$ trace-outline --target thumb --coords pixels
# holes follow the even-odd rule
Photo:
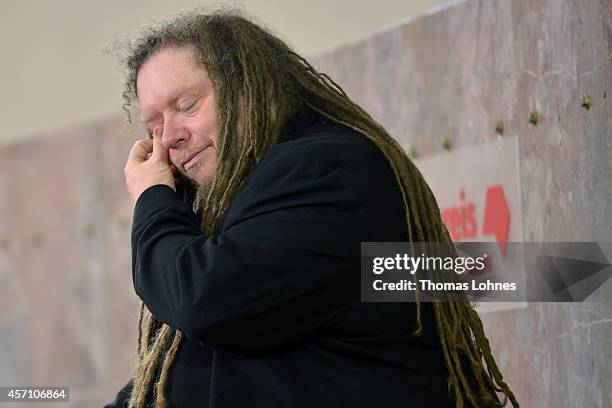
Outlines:
[[[161,131],[155,131],[153,137],[153,148],[152,157],[156,160],[161,161],[167,164],[169,159],[168,156],[168,149],[162,145],[161,136]]]

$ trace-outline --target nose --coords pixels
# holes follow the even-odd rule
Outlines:
[[[178,126],[174,126],[172,122],[166,120],[163,125],[160,125],[160,129],[157,131],[162,131],[162,146],[169,149],[177,149],[181,148],[181,145],[186,143],[189,137],[188,132],[184,129]]]

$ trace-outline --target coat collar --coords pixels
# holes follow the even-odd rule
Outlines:
[[[281,142],[291,141],[299,138],[305,134],[313,131],[313,128],[317,128],[330,122],[327,119],[307,106],[302,106],[287,122],[281,136]]]

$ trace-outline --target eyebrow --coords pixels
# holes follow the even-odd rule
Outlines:
[[[192,92],[192,91],[188,89],[187,90],[188,86],[183,86],[178,89],[172,94],[170,99],[169,100],[166,104],[167,105],[171,105],[177,102],[177,100],[183,95],[181,94]],[[157,114],[153,116],[145,119],[141,117],[141,121],[142,120],[144,124],[146,124],[152,120],[153,118],[157,116]],[[195,93],[193,96],[197,96]]]

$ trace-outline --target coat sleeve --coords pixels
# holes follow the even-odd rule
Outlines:
[[[132,231],[133,280],[136,292],[158,319],[198,341],[233,352],[248,355],[264,354],[299,341],[344,311],[352,301],[360,301],[360,228],[368,217],[362,205],[363,195],[359,190],[359,164],[352,169],[350,153],[330,155],[329,150],[315,145],[289,151],[272,148],[267,157],[252,172],[229,209],[220,232],[214,236],[201,233],[198,219],[189,207],[182,202],[169,186],[155,185],[144,191],[136,202]]]
[[[132,380],[130,380],[117,394],[114,400],[110,403],[105,405],[103,408],[127,408],[129,399],[131,395],[132,387]]]

